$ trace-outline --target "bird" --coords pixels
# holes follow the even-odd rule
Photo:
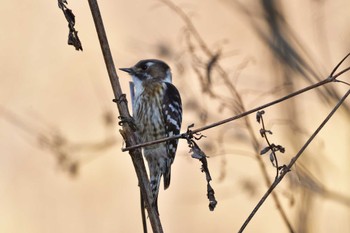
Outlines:
[[[155,59],[145,59],[138,62],[133,66],[129,68],[120,68],[120,70],[129,74],[132,78],[134,85],[133,117],[136,128],[136,133],[140,144],[179,134],[182,122],[182,104],[180,94],[178,90],[172,83],[172,75],[170,67],[163,61]],[[150,180],[150,187],[153,197],[153,203],[158,213],[158,196],[161,178],[163,176],[164,189],[168,188],[170,184],[171,174],[171,167],[173,163],[177,149],[179,139],[175,139],[164,142],[147,146],[143,148],[143,154],[148,164]]]

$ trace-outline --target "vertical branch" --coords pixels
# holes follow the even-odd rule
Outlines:
[[[104,59],[112,87],[116,103],[121,117],[121,119],[130,119],[130,114],[127,106],[127,102],[125,96],[122,92],[110,49],[103,24],[102,18],[98,7],[97,0],[88,0],[94,21],[103,54]],[[163,232],[161,223],[158,214],[156,210],[152,204],[152,195],[149,186],[149,182],[144,163],[142,155],[140,149],[136,149],[129,152],[131,156],[132,160],[137,176],[139,183],[140,189],[148,212],[148,216],[150,220],[153,232],[157,233],[161,233]],[[123,129],[120,132],[124,138],[127,146],[137,145],[136,137],[131,127],[127,124],[122,125]]]

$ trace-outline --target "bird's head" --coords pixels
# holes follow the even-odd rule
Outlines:
[[[144,82],[162,81],[171,83],[172,81],[171,71],[169,66],[164,62],[160,60],[152,59],[148,59],[146,60],[142,60],[140,61],[132,67],[128,68],[121,68],[119,69],[131,75],[135,84]]]

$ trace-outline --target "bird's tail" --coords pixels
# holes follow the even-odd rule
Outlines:
[[[164,187],[164,189],[167,189],[169,187],[171,178],[171,167],[169,166],[165,172],[164,174],[163,172]]]
[[[160,182],[161,177],[161,173],[155,173],[151,172],[150,177],[150,185],[151,191],[153,195],[153,204],[155,207],[158,213],[158,197]]]
[[[170,160],[159,160],[155,167],[153,163],[149,163],[150,179],[150,185],[151,191],[153,195],[153,203],[157,210],[158,212],[158,197],[161,177],[163,176],[164,182],[164,189],[168,188],[170,184],[171,164]],[[158,165],[161,164],[160,166]]]

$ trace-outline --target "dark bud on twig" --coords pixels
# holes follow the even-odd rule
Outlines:
[[[268,146],[266,147],[260,151],[260,155],[263,155],[267,153],[270,149],[270,147]]]
[[[58,0],[58,6],[61,10],[62,9],[66,6],[63,4],[68,4],[66,0]]]
[[[280,151],[278,152],[284,153],[285,152],[285,148],[284,147],[280,145],[276,145],[273,143],[269,146],[272,151],[275,152]]]
[[[69,45],[73,45],[74,46],[76,50],[81,50],[81,51],[83,50],[82,47],[81,43],[78,36],[78,32],[73,28],[73,30],[70,29],[68,39],[68,43]]]
[[[264,129],[260,129],[259,131],[262,138],[263,137],[264,139],[265,135],[265,130]]]
[[[259,124],[260,124],[260,123],[262,116],[265,112],[264,110],[260,110],[262,111],[258,111],[256,115],[256,119]]]
[[[210,211],[213,211],[215,209],[217,202],[215,198],[215,193],[213,188],[211,187],[210,182],[212,179],[209,170],[207,161],[207,157],[204,152],[200,149],[196,143],[192,140],[191,143],[191,145],[189,145],[191,149],[190,152],[192,152],[192,158],[195,158],[201,161],[202,164],[201,171],[205,173],[206,177],[207,185],[207,195],[209,202],[209,207]]]
[[[66,0],[58,0],[58,6],[63,12],[66,19],[68,23],[69,31],[68,40],[68,44],[74,46],[76,50],[83,50],[80,40],[78,36],[78,31],[76,31],[74,27],[75,25],[75,16],[72,11],[65,5],[68,4]]]
[[[290,169],[289,169],[287,165],[281,165],[283,166],[279,166],[278,169],[280,172],[281,173],[285,172],[289,172],[292,170]]]
[[[75,26],[75,16],[72,11],[72,10],[68,8],[62,3],[60,5],[59,3],[59,8],[62,9],[63,12],[67,21],[71,26]],[[65,3],[67,4],[66,0]]]
[[[271,151],[269,158],[270,156],[270,160],[273,166],[276,167],[275,162],[275,154],[272,152]]]
[[[215,198],[215,197],[214,193],[215,194],[214,190],[208,182],[207,187],[207,196],[209,200],[209,207],[210,211],[213,211],[215,208],[217,204],[217,202]]]
[[[209,207],[210,211],[214,210],[217,204],[217,202],[215,198],[215,193],[213,188],[211,187],[210,182],[212,179],[209,170],[208,166],[207,157],[203,151],[202,151],[194,140],[198,140],[205,136],[204,135],[200,135],[196,138],[193,133],[190,129],[190,128],[194,126],[193,124],[189,126],[188,125],[187,132],[181,136],[187,140],[187,141],[190,148],[191,157],[200,160],[202,164],[201,171],[205,173],[206,177],[207,185],[207,195],[209,202]]]
[[[190,150],[190,153],[192,153],[191,157],[197,159],[201,160],[204,156],[205,157],[207,156],[203,153],[205,152],[202,152],[198,146],[192,146]]]
[[[263,138],[264,137],[266,136],[266,132],[267,133],[271,135],[273,134],[271,130],[261,129],[260,130],[260,134]]]
[[[282,153],[286,152],[285,151],[285,148],[280,145],[276,145],[278,146],[275,146],[276,151],[278,151]]]

